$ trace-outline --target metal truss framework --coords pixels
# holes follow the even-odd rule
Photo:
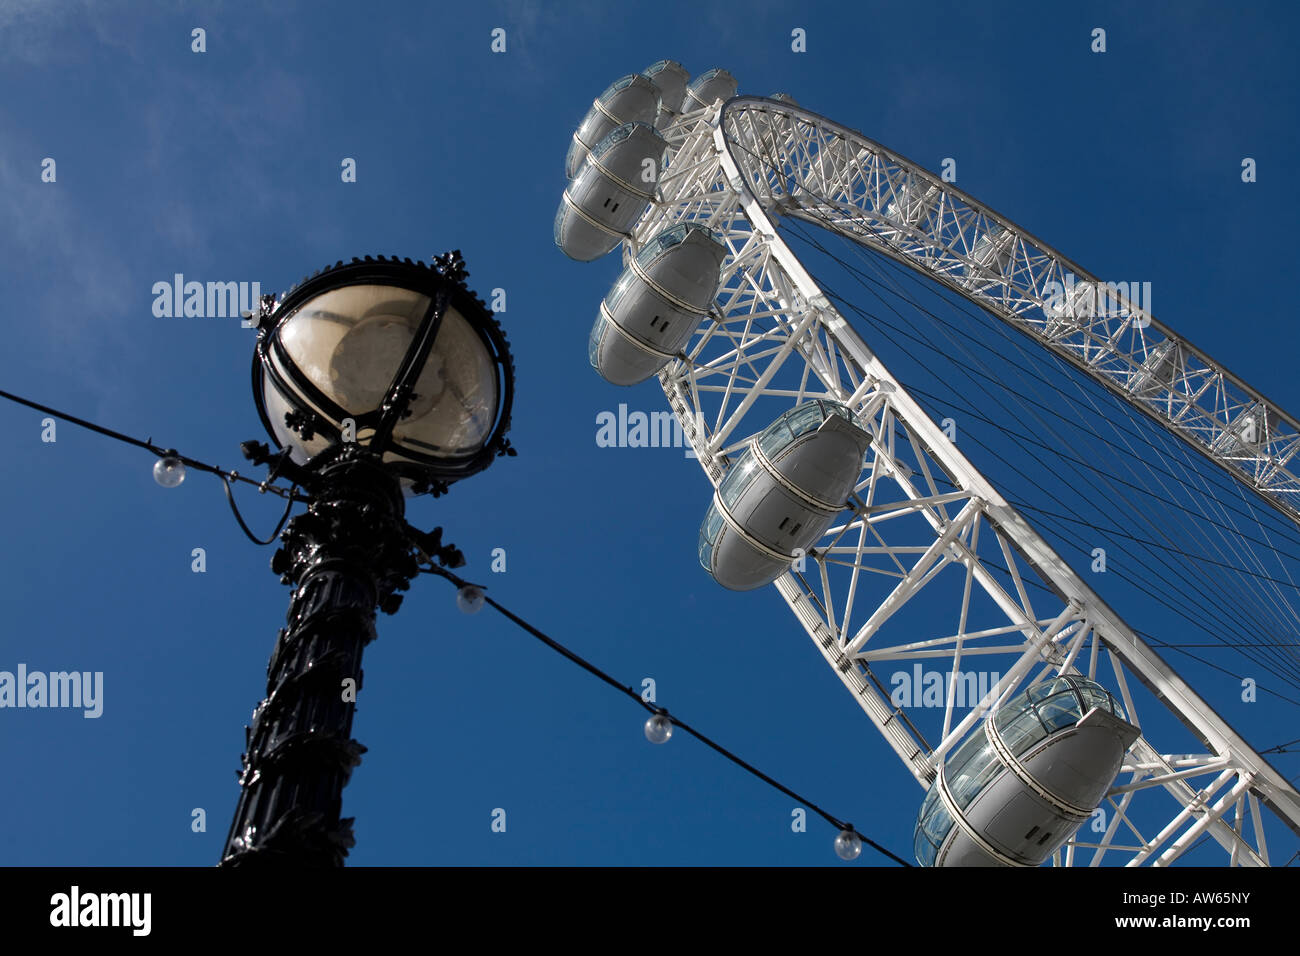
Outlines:
[[[1110,609],[975,469],[844,320],[775,230],[780,214],[797,216],[891,256],[962,293],[1093,375],[1219,462],[1289,515],[1299,516],[1300,486],[1287,467],[1300,445],[1294,422],[1162,326],[1102,292],[1100,309],[1055,308],[1042,293],[1047,281],[1097,280],[961,192],[857,134],[785,102],[744,97],[683,115],[664,132],[669,142],[654,204],[624,245],[625,262],[650,238],[677,221],[697,221],[713,228],[730,250],[714,310],[686,349],[659,374],[666,397],[709,480],[716,488],[752,434],[776,416],[769,409],[825,396],[850,406],[874,437],[864,471],[842,519],[775,586],[824,657],[920,785],[928,788],[945,756],[985,717],[1024,687],[1059,673],[1081,673],[1117,688],[1131,721],[1141,724],[1129,686],[1133,678],[1149,689],[1202,743],[1202,754],[1163,753],[1143,735],[1131,748],[1097,827],[1084,826],[1053,859],[1059,865],[1169,865],[1206,834],[1225,848],[1231,865],[1268,865],[1261,803],[1300,833],[1300,795]],[[871,666],[904,660],[928,662],[948,672],[941,733],[930,742],[883,688]],[[950,602],[954,628],[945,634],[909,641],[886,624],[922,593],[931,608]],[[1014,662],[974,705],[958,706],[962,663],[986,654]],[[1254,433],[1245,436],[1239,424],[1258,412]],[[974,624],[993,612],[994,626]],[[1154,831],[1150,819],[1169,821]]]

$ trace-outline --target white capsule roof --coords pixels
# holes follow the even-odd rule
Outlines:
[[[1065,675],[1034,685],[999,709],[947,760],[923,802],[914,833],[914,852],[923,866],[1038,866],[1066,841],[1100,803],[1119,772],[1125,752],[1139,734],[1138,728],[1126,721],[1121,706],[1103,687],[1079,675]]]
[[[570,257],[579,261],[592,261],[611,251],[627,237],[654,197],[654,182],[643,179],[646,161],[657,162],[666,147],[665,141],[651,126],[631,122],[616,128],[592,150],[563,194],[554,223],[555,243]]]
[[[728,251],[711,230],[697,223],[680,223],[661,232],[648,242],[624,270],[604,300],[590,335],[588,353],[591,364],[607,381],[617,385],[634,385],[653,376],[684,347],[712,305],[720,283],[720,269]]]
[[[735,96],[738,85],[736,80],[726,69],[714,68],[699,75],[688,84],[682,108],[683,112],[694,110],[706,107],[719,100],[725,101]]]
[[[566,159],[566,176],[572,180],[590,151],[616,127],[629,123],[654,124],[659,112],[660,90],[651,79],[641,74],[629,74],[612,83],[594,102],[573,136]]]
[[[790,409],[754,439],[720,484],[702,526],[699,539],[699,556],[702,566],[723,586],[732,590],[752,590],[774,581],[820,538],[844,506],[860,474],[870,437],[844,405],[826,400],[816,400]]]
[[[654,122],[656,128],[662,130],[681,112],[687,85],[691,77],[681,64],[675,61],[665,59],[657,62],[643,71],[643,75],[653,82],[660,94],[659,110]]]

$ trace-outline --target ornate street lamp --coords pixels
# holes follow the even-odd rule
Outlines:
[[[288,522],[270,568],[293,587],[286,627],[281,629],[268,669],[267,696],[254,712],[240,774],[241,794],[220,865],[341,866],[353,839],[351,818],[340,819],[342,790],[365,748],[350,737],[363,648],[375,637],[375,610],[394,613],[421,563],[464,564],[460,551],[441,542],[441,528],[423,534],[404,521],[404,496],[445,493],[450,483],[481,471],[498,456],[515,454],[507,439],[513,393],[513,364],[504,335],[491,312],[465,285],[466,271],[458,251],[434,259],[433,268],[409,260],[366,257],[334,265],[309,278],[278,300],[262,298],[252,382],[260,416],[277,449],[246,441],[243,453],[256,464],[270,463],[269,481],[282,474],[305,491],[309,509]]]

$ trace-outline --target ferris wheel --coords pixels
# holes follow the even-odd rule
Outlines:
[[[1300,524],[1300,423],[1154,317],[1137,284],[1105,282],[945,180],[855,131],[801,107],[790,96],[738,96],[732,75],[713,69],[691,80],[681,65],[665,60],[609,86],[574,133],[555,239],[569,257],[590,262],[621,246],[624,269],[600,307],[588,346],[591,363],[611,384],[630,385],[656,378],[713,491],[698,538],[702,568],[733,591],[773,585],[834,673],[921,788],[913,851],[923,865],[1169,865],[1206,839],[1219,843],[1230,865],[1270,865],[1265,822],[1300,833],[1300,794],[1115,611],[957,447],[950,434],[887,368],[786,241],[782,224],[811,225],[906,267],[1016,330],[1195,453],[1290,523]],[[890,693],[881,668],[922,664],[946,677],[927,711]],[[1170,746],[1150,708],[1162,709],[1192,732],[1196,748]],[[897,625],[917,603],[951,622],[936,634]],[[968,680],[963,665],[997,658],[1006,664],[987,686]]]

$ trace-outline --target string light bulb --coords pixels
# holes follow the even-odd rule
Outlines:
[[[861,854],[862,842],[857,833],[850,829],[839,831],[834,841],[834,851],[842,860],[849,861],[856,859]]]
[[[184,465],[179,458],[169,455],[158,458],[153,467],[153,477],[160,486],[167,488],[173,488],[178,486],[184,481],[186,470]]]
[[[483,606],[485,602],[485,595],[481,589],[473,585],[464,585],[458,589],[456,597],[457,606],[465,614],[476,614]]]
[[[645,722],[644,731],[647,740],[654,744],[664,744],[671,738],[673,731],[672,720],[664,713],[656,713]]]

